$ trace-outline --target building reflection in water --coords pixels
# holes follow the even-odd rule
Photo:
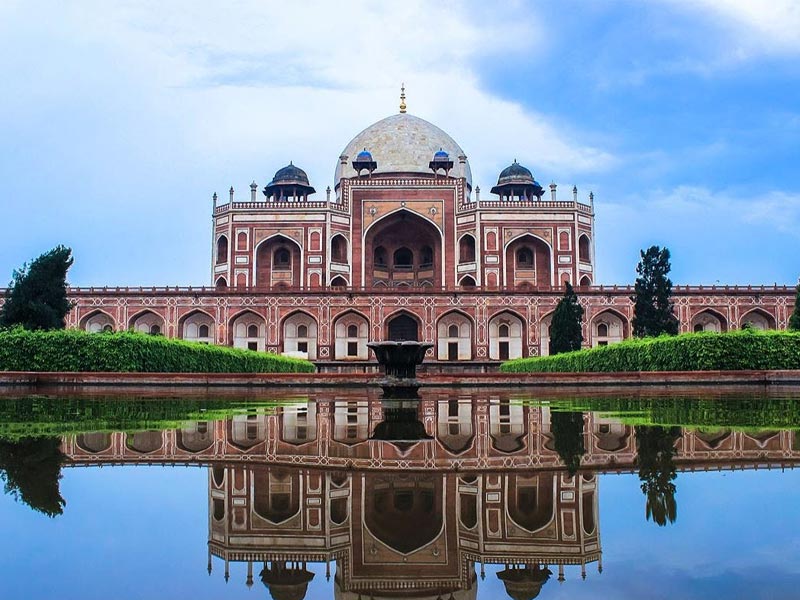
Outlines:
[[[474,598],[484,564],[501,565],[498,575],[511,598],[535,598],[551,576],[562,581],[572,570],[584,576],[589,563],[600,567],[597,472],[637,471],[637,430],[617,420],[588,412],[578,430],[581,472],[571,478],[556,448],[549,409],[515,402],[508,394],[490,392],[481,396],[427,390],[414,410],[382,403],[375,392],[361,398],[335,392],[321,393],[268,413],[241,414],[224,421],[190,423],[177,430],[124,433],[93,433],[65,438],[63,448],[72,464],[209,464],[209,569],[213,555],[224,561],[226,578],[231,562],[247,563],[249,585],[260,579],[276,598],[303,598],[313,576],[308,563],[324,563],[333,578],[337,598]],[[674,430],[672,463],[678,471],[797,465],[800,456],[792,431]]]
[[[247,562],[247,585],[258,575],[276,599],[302,598],[313,575],[307,568],[308,563],[326,563],[329,575],[335,564],[334,584],[337,598],[449,597],[476,598],[477,575],[486,563],[505,566],[498,575],[512,598],[535,598],[553,569],[563,581],[566,565],[577,565],[585,578],[586,565],[600,560],[597,493],[595,474],[572,476],[558,472],[461,474],[429,472],[417,473],[351,472],[221,463],[209,469],[209,551],[224,562],[227,578],[231,562]]]

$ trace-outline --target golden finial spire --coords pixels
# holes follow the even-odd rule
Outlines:
[[[404,84],[405,83],[401,84],[400,106],[400,113],[406,113],[405,92]]]

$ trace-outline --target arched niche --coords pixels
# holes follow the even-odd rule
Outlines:
[[[285,319],[282,326],[283,336],[283,353],[313,360],[317,360],[317,321],[310,315],[303,312],[295,312]]]
[[[229,246],[228,239],[226,235],[221,235],[217,238],[216,249],[216,264],[223,264],[228,262]]]
[[[402,209],[386,216],[371,225],[365,234],[364,256],[366,284],[374,286],[380,281],[389,287],[420,287],[425,284],[439,287],[443,284],[440,265],[442,264],[442,238],[438,227],[432,222],[421,216],[406,209]]]
[[[222,276],[218,278],[217,279],[215,283],[215,288],[220,291],[226,290],[228,288],[228,284],[227,279],[223,276]]]
[[[112,332],[116,329],[114,320],[109,314],[99,310],[95,310],[90,313],[81,319],[80,324],[80,328],[90,333]]]
[[[264,318],[256,313],[248,310],[238,314],[231,319],[229,336],[235,348],[247,349],[255,351],[265,351],[266,327],[266,322]]]
[[[339,400],[334,403],[334,416],[333,439],[337,442],[348,445],[355,445],[368,439],[369,433],[369,420],[368,403],[365,401],[353,401]]]
[[[367,346],[369,339],[369,323],[366,317],[356,311],[349,311],[336,318],[334,322],[335,344],[334,355],[336,360],[369,360],[369,350]]]
[[[477,285],[476,281],[474,277],[470,275],[466,275],[460,279],[459,284],[460,288],[468,289],[475,288]]]
[[[339,287],[343,288],[348,286],[348,282],[343,276],[337,275],[331,279],[330,283],[331,287]]]
[[[390,548],[403,554],[409,554],[426,546],[438,538],[442,531],[444,522],[444,480],[441,474],[410,474],[397,473],[390,476],[370,474],[365,477],[365,489],[368,490],[365,500],[364,517],[366,527],[377,539]]]
[[[616,422],[601,422],[594,425],[593,436],[595,439],[595,443],[598,449],[608,452],[615,452],[627,447],[631,431],[629,426]]]
[[[212,446],[214,442],[214,434],[213,427],[206,421],[197,421],[185,424],[177,433],[177,446],[183,450],[194,453],[206,450]]]
[[[753,329],[760,330],[768,330],[776,328],[775,319],[772,315],[761,309],[756,308],[743,315],[740,319],[740,328],[744,329],[748,326]]]
[[[349,261],[348,256],[348,242],[344,235],[340,234],[335,234],[331,239],[331,261],[340,264],[348,264]]]
[[[248,237],[247,232],[242,231],[237,234],[236,241],[236,249],[239,251],[246,251],[248,248]]]
[[[583,263],[591,263],[591,242],[589,236],[585,234],[580,234],[578,241],[578,249],[579,261]]]
[[[76,438],[76,442],[77,446],[87,452],[94,453],[100,453],[110,448],[112,442],[110,434],[105,432],[93,432],[89,433],[79,434]]]
[[[183,340],[209,344],[214,344],[214,335],[215,323],[213,318],[206,312],[199,310],[194,310],[179,319],[179,335]]]
[[[592,347],[608,345],[620,342],[628,337],[628,321],[618,313],[609,309],[600,313],[593,318],[591,323],[592,339]]]
[[[579,286],[584,287],[588,287],[592,285],[592,281],[591,278],[587,275],[585,275],[581,277],[579,282]]]
[[[253,512],[260,517],[274,524],[281,524],[298,514],[300,510],[300,472],[296,470],[256,467],[252,468],[253,485],[253,498],[252,502]]]
[[[709,309],[704,309],[693,316],[691,323],[691,330],[694,332],[712,332],[721,333],[727,331],[727,320],[719,312]]]
[[[470,234],[464,234],[459,240],[459,263],[472,263],[476,261],[476,244],[475,237]]]
[[[505,256],[506,274],[506,285],[512,287],[528,286],[546,289],[553,285],[552,254],[550,245],[543,240],[530,234],[526,234],[515,239],[506,246]]]
[[[550,355],[550,335],[552,323],[553,313],[549,313],[540,320],[539,325],[539,356],[546,356]]]
[[[439,400],[437,404],[437,439],[441,445],[453,454],[461,454],[471,447],[474,436],[472,406],[472,402],[468,400],[463,401],[456,397],[445,400]]]
[[[455,361],[472,359],[472,321],[461,312],[453,311],[442,316],[437,323],[437,354],[438,360]]]
[[[385,339],[395,341],[419,341],[420,337],[420,322],[413,314],[402,311],[389,317],[386,321],[386,328]]]
[[[133,316],[130,320],[129,328],[137,332],[153,335],[162,335],[165,331],[165,323],[163,317],[150,310],[145,310]]]
[[[132,450],[143,454],[155,452],[161,448],[163,444],[163,431],[152,430],[150,431],[144,431],[126,434],[126,446]]]
[[[294,240],[284,235],[275,235],[263,241],[257,246],[255,254],[255,279],[253,286],[266,289],[288,289],[301,286],[301,274],[302,254],[300,245]]]
[[[296,445],[302,445],[316,440],[317,426],[317,419],[316,402],[312,401],[304,402],[296,405],[283,407],[281,414],[281,436],[284,442]]]
[[[257,414],[242,414],[235,415],[227,421],[228,433],[228,440],[235,446],[243,450],[248,450],[265,441],[267,428],[266,421],[266,416]]]
[[[493,360],[506,360],[523,357],[524,349],[524,327],[523,320],[515,314],[509,311],[504,311],[490,318],[489,325],[489,358]]]
[[[550,473],[536,476],[516,475],[508,475],[507,491],[508,513],[512,521],[519,527],[532,533],[539,531],[552,522],[555,516],[555,476]]]
[[[507,398],[491,398],[489,408],[489,432],[493,448],[504,453],[513,453],[524,449],[524,437],[526,433],[526,425],[524,417],[524,407],[518,403],[513,403]]]

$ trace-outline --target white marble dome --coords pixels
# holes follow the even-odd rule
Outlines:
[[[468,186],[472,188],[472,177],[468,161],[461,163],[458,157],[466,155],[459,145],[445,132],[431,123],[407,113],[399,113],[383,119],[366,128],[352,139],[340,154],[348,156],[344,165],[339,159],[335,173],[335,186],[338,188],[341,177],[351,178],[357,175],[352,166],[352,162],[358,154],[366,148],[377,163],[376,174],[395,173],[417,173],[432,174],[429,164],[435,153],[441,149],[447,152],[454,165],[450,174],[455,177],[465,177]]]

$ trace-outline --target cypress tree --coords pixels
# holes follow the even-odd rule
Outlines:
[[[664,526],[668,523],[674,523],[677,517],[676,485],[674,484],[677,474],[674,458],[676,452],[675,443],[682,433],[680,427],[642,426],[635,426],[635,433],[637,452],[636,464],[639,470],[640,487],[646,498],[646,519],[652,519],[658,526]]]
[[[636,270],[638,275],[635,284],[635,294],[630,298],[634,303],[633,334],[638,337],[658,336],[664,334],[674,335],[678,333],[679,325],[678,320],[673,311],[674,305],[671,299],[672,293],[672,282],[667,276],[671,269],[669,249],[657,246],[651,246],[648,250],[640,252],[641,258]]]
[[[552,320],[550,332],[550,354],[552,355],[580,349],[583,341],[581,321],[585,310],[579,305],[577,296],[570,283],[566,283],[565,293],[555,309]]]
[[[580,412],[568,412],[554,411],[550,416],[555,449],[564,463],[570,475],[574,476],[580,468],[581,460],[586,451],[584,441],[584,414]]]
[[[788,330],[800,331],[800,282],[799,280],[796,290],[796,294],[794,310],[789,320],[788,325]]]
[[[64,329],[65,319],[71,308],[71,304],[67,297],[66,284],[67,271],[73,263],[70,248],[59,245],[13,273],[13,279],[6,293],[5,303],[0,310],[0,326],[8,326],[21,325],[27,329]]]

